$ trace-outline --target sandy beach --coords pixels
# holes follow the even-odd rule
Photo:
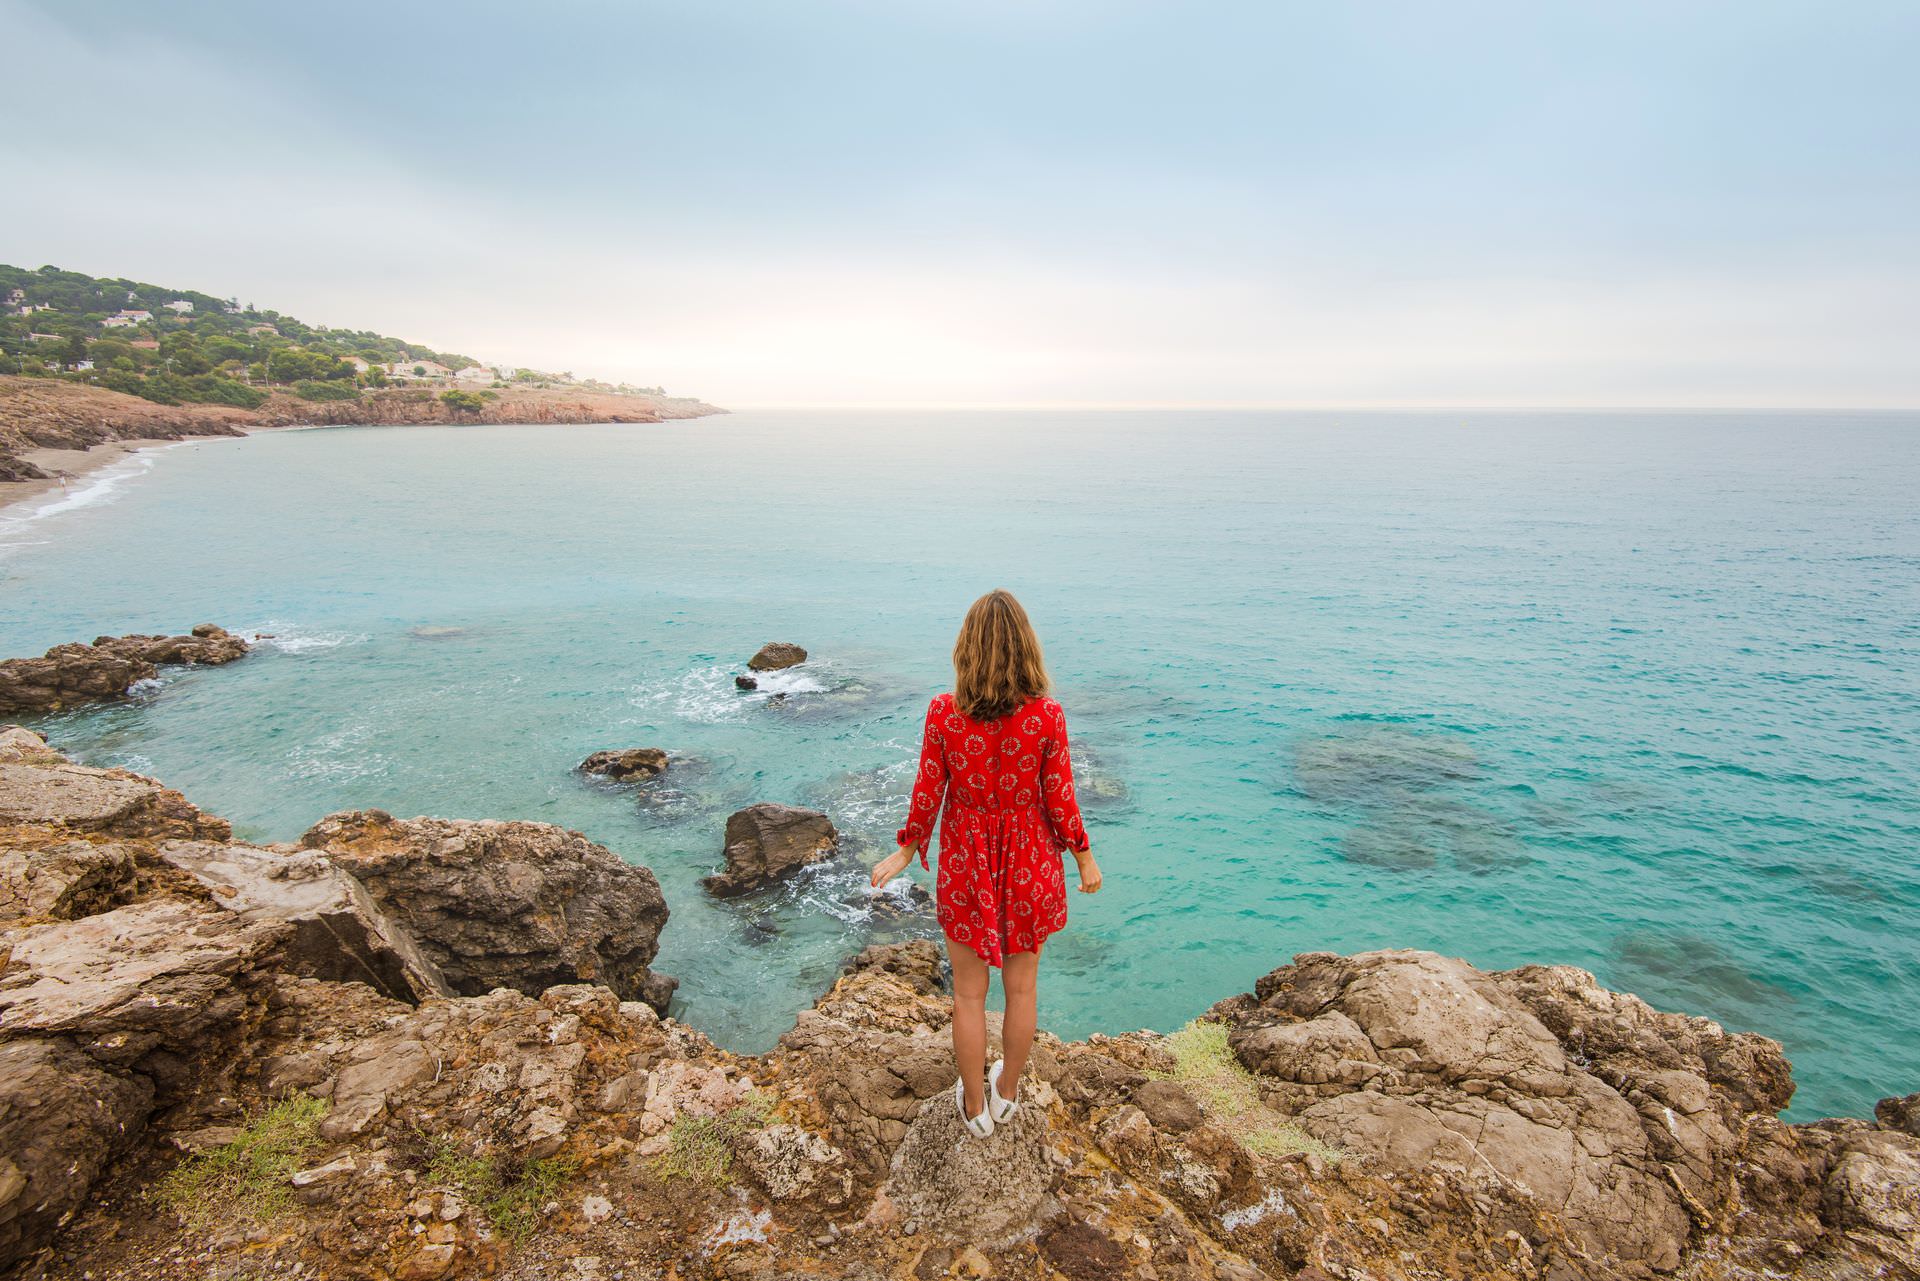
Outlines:
[[[70,490],[89,474],[120,461],[141,449],[180,442],[151,438],[137,438],[106,443],[87,450],[42,448],[23,451],[21,458],[48,473],[48,478],[0,482],[0,510],[20,514],[14,508],[33,503],[47,495],[60,493],[63,487]]]

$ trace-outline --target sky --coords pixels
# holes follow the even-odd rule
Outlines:
[[[0,0],[12,127],[0,131],[0,259],[227,294],[316,323],[374,330],[485,359],[658,385],[727,405],[1920,406],[1920,6],[1909,1],[1566,3],[1044,0],[451,3],[285,5],[236,0]]]

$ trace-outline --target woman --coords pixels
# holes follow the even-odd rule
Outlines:
[[[948,941],[954,992],[952,1030],[958,1074],[954,1099],[969,1132],[982,1138],[1013,1116],[1035,1029],[1038,956],[1046,938],[1067,921],[1061,852],[1073,851],[1081,893],[1095,893],[1102,882],[1075,799],[1066,728],[1061,707],[1051,696],[1039,642],[1021,605],[1010,593],[998,589],[975,601],[965,617],[953,651],[954,689],[933,699],[926,715],[923,744],[908,819],[897,835],[898,850],[875,866],[871,880],[876,889],[906,869],[916,853],[926,868],[926,847],[945,798],[939,829],[938,916]],[[985,1010],[990,967],[1001,967],[1005,1004],[1002,1059],[987,1068]]]

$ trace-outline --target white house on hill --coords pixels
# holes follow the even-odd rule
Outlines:
[[[174,300],[165,304],[166,308],[180,314],[191,314],[194,310],[194,304],[187,300]]]

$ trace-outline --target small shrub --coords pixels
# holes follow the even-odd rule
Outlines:
[[[1228,1123],[1224,1127],[1251,1154],[1275,1157],[1303,1151],[1336,1162],[1342,1154],[1286,1121],[1263,1102],[1256,1078],[1234,1057],[1227,1042],[1227,1025],[1216,1021],[1194,1020],[1167,1037],[1166,1048],[1176,1061],[1172,1073],[1159,1074],[1182,1085],[1209,1117]]]
[[[654,1158],[653,1171],[665,1181],[685,1180],[716,1187],[730,1184],[734,1143],[747,1132],[765,1126],[771,1117],[771,1107],[765,1096],[754,1093],[741,1103],[721,1114],[700,1116],[685,1113],[676,1117],[669,1130],[669,1148]]]
[[[431,1180],[457,1189],[467,1201],[479,1207],[493,1226],[516,1243],[524,1242],[536,1228],[542,1207],[555,1198],[576,1167],[572,1161],[560,1157],[518,1162],[496,1156],[463,1153],[444,1139],[436,1144],[426,1172]]]
[[[356,401],[360,395],[358,388],[348,383],[301,380],[292,385],[293,395],[311,402]]]
[[[316,1143],[316,1126],[328,1110],[325,1101],[297,1094],[251,1115],[239,1134],[232,1141],[192,1157],[175,1167],[160,1181],[155,1196],[195,1230],[206,1231],[239,1221],[266,1222],[285,1212],[291,1204],[290,1178]]]

